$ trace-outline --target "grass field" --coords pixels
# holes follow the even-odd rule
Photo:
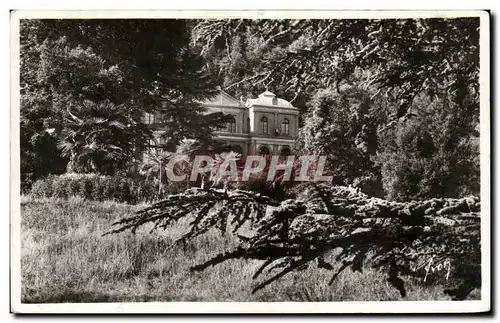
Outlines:
[[[184,246],[171,247],[172,241],[181,234],[186,226],[181,223],[170,232],[155,232],[150,234],[147,227],[134,234],[128,232],[117,235],[101,236],[110,228],[110,224],[144,206],[133,206],[111,202],[92,202],[75,198],[68,200],[45,199],[39,200],[23,197],[21,211],[21,235],[22,303],[100,302],[157,301],[371,301],[406,300],[445,300],[450,299],[443,294],[441,286],[421,286],[408,278],[408,295],[406,299],[401,298],[398,291],[385,282],[385,273],[367,269],[362,273],[345,270],[330,287],[327,283],[332,275],[331,271],[312,267],[292,273],[252,295],[252,275],[261,262],[238,260],[230,261],[198,273],[190,273],[189,267],[233,246],[236,242],[229,234],[223,237],[216,232],[207,234]]]

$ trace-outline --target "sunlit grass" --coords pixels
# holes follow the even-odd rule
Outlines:
[[[149,233],[150,228],[142,228],[135,235],[129,232],[116,235],[101,236],[110,228],[111,223],[139,209],[145,205],[133,206],[111,202],[92,202],[76,198],[65,200],[48,199],[36,200],[24,197],[22,201],[21,228],[22,254],[22,301],[32,303],[57,302],[115,302],[138,301],[374,301],[397,300],[445,300],[450,299],[442,293],[443,286],[422,286],[408,278],[408,295],[406,299],[401,298],[398,291],[387,284],[385,273],[366,268],[362,273],[345,270],[330,287],[327,283],[333,273],[324,269],[317,269],[314,265],[290,274],[254,294],[250,293],[255,284],[252,277],[260,261],[232,260],[200,272],[189,272],[190,266],[201,263],[216,254],[227,250],[236,245],[234,237],[229,234],[222,236],[217,232],[210,233],[186,244],[173,246],[172,242],[183,233],[186,226],[181,223],[171,230]]]

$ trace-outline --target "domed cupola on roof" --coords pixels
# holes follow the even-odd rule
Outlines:
[[[279,108],[295,108],[291,103],[283,99],[279,98],[277,98],[275,94],[269,91],[266,91],[262,93],[255,99],[249,99],[247,102],[247,107],[256,106],[272,107]]]

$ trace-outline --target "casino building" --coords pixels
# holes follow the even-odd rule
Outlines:
[[[207,113],[220,112],[231,115],[232,119],[224,128],[214,132],[215,140],[225,146],[225,150],[238,152],[244,155],[250,155],[255,154],[288,155],[292,154],[294,145],[298,132],[298,122],[299,114],[298,109],[289,102],[268,91],[261,94],[256,98],[248,99],[244,103],[221,90],[217,96],[202,103],[207,109]],[[145,123],[155,123],[150,117],[146,116]]]

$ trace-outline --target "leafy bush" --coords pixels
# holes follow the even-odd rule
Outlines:
[[[53,185],[54,181],[54,175],[50,175],[42,179],[38,180],[32,185],[31,190],[31,196],[39,198],[44,197],[53,196],[54,189]]]
[[[386,193],[386,198],[390,200],[405,201],[413,199],[426,199],[437,197],[453,198],[470,195],[480,195],[479,129],[474,127],[474,123],[468,120],[467,113],[456,107],[456,113],[450,115],[449,111],[451,103],[444,100],[431,101],[427,98],[419,98],[414,105],[414,110],[418,115],[403,123],[399,123],[390,128],[386,129],[381,137],[379,149],[374,159],[381,169],[382,182]]]
[[[106,234],[116,234],[130,229],[133,233],[144,224],[154,224],[154,228],[160,230],[170,229],[180,218],[195,216],[188,230],[175,242],[182,244],[217,228],[223,232],[229,229],[239,238],[239,244],[230,250],[216,255],[202,263],[191,267],[191,271],[199,271],[232,259],[251,259],[265,261],[254,273],[253,280],[266,275],[254,288],[254,292],[290,273],[317,260],[318,268],[332,270],[330,285],[347,268],[361,272],[364,266],[370,263],[372,268],[383,270],[387,273],[387,282],[398,290],[403,298],[407,294],[405,284],[400,275],[426,279],[431,261],[444,267],[446,262],[452,270],[444,292],[454,299],[464,299],[471,291],[481,286],[480,227],[480,202],[478,197],[471,196],[459,199],[444,198],[402,203],[369,197],[355,188],[313,184],[303,186],[300,193],[293,199],[278,201],[258,193],[242,190],[206,189],[192,188],[181,194],[169,196],[164,200],[144,209],[113,224],[114,228]],[[324,254],[341,249],[331,264],[325,261]],[[250,224],[245,233],[240,229],[246,223]]]
[[[167,193],[158,194],[158,183],[152,180],[135,179],[123,176],[105,176],[93,174],[64,174],[62,175],[51,175],[39,180],[35,182],[31,190],[31,195],[36,198],[48,198],[52,197],[61,198],[68,198],[74,196],[78,196],[88,200],[97,200],[95,201],[110,200],[134,204],[142,202],[150,202],[162,197]]]

